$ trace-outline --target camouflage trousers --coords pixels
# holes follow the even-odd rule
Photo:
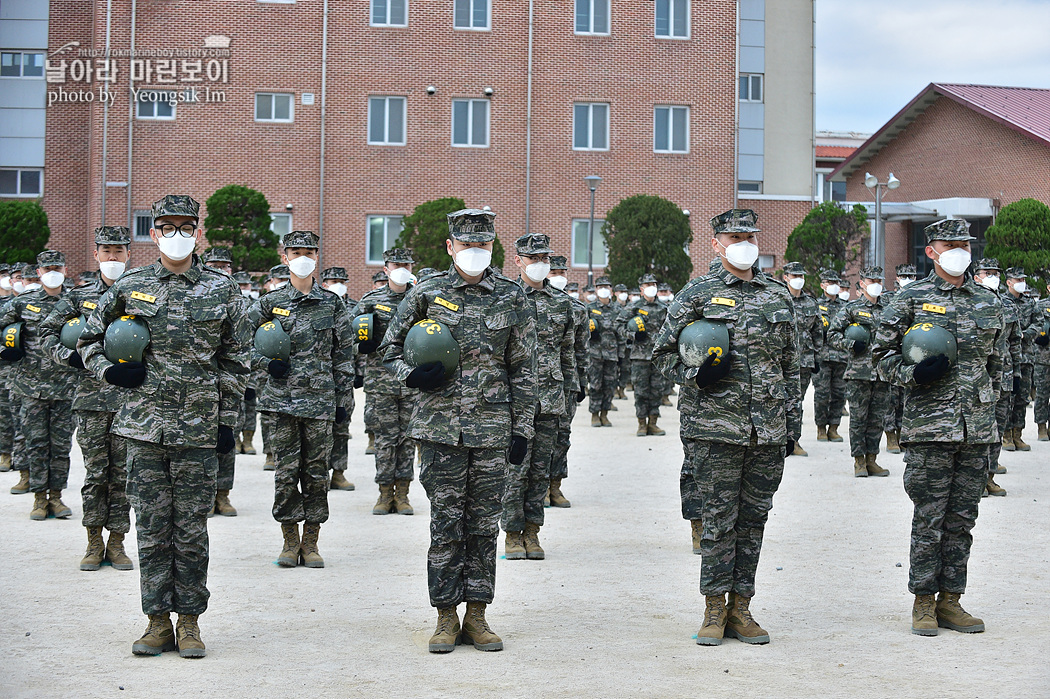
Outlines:
[[[414,475],[415,441],[408,437],[409,423],[418,398],[376,393],[372,396],[372,400],[376,413],[383,416],[374,427],[375,464],[376,468],[375,483],[382,485],[391,485],[400,480],[413,481]]]
[[[535,436],[529,443],[528,449],[521,465],[509,464],[503,501],[502,528],[506,531],[522,532],[526,523],[542,526],[544,522],[544,500],[550,486],[551,466],[560,418],[558,415],[542,414],[535,417]]]
[[[235,473],[235,467],[236,451],[235,449],[225,454],[217,454],[217,463],[218,461],[216,484],[217,490],[224,490],[228,491],[233,489]]]
[[[999,464],[999,459],[1002,449],[1002,438],[1007,426],[1012,409],[1013,401],[1013,394],[1012,390],[1001,390],[999,398],[996,404],[996,409],[997,439],[989,447],[989,471],[993,472]]]
[[[0,453],[9,455],[12,453],[15,427],[15,418],[18,412],[13,412],[11,400],[11,391],[5,384],[0,390]],[[8,376],[0,376],[0,380],[7,381]]]
[[[24,439],[24,461],[30,473],[30,490],[35,493],[50,490],[63,491],[67,485],[70,466],[70,454],[74,425],[71,400],[44,400],[22,396],[20,415],[21,429]]]
[[[350,420],[348,414],[348,419],[342,423],[337,424],[333,422],[332,437],[333,441],[329,459],[329,469],[335,472],[345,472],[348,467],[348,442],[350,438]]]
[[[698,446],[708,443],[690,439],[682,438],[684,458],[680,476],[680,492],[681,506],[683,519],[691,521],[701,521],[703,515],[702,494],[699,480],[696,476],[697,468],[695,455]]]
[[[110,531],[125,533],[130,531],[130,507],[126,493],[127,479],[127,450],[125,438],[109,433],[115,413],[98,411],[76,411],[77,440],[82,452],[86,474],[82,489],[83,515],[82,523],[84,527],[104,527]]]
[[[689,493],[698,493],[702,524],[700,590],[703,595],[716,595],[732,591],[751,598],[755,591],[755,577],[761,549],[765,525],[774,495],[783,477],[785,450],[781,445],[745,446],[695,440],[687,440],[695,442],[685,451],[690,460],[682,480],[692,479],[696,482],[688,486]],[[695,510],[695,503],[690,505],[689,515]],[[688,510],[683,499],[683,514]]]
[[[259,413],[264,453],[272,455],[271,434],[273,430],[274,422],[274,415],[271,413]]]
[[[567,414],[560,416],[552,459],[550,477],[552,479],[567,479],[568,469],[567,455],[571,444],[571,431],[572,423],[579,405],[576,400],[576,392],[570,391],[566,393]]]
[[[370,434],[374,435],[377,422],[374,400],[374,393],[366,392],[363,413],[363,418],[366,434]]]
[[[9,390],[12,419],[13,423],[11,455],[12,461],[12,469],[16,471],[25,471],[29,468],[26,460],[25,445],[25,436],[22,426],[21,416],[22,396]]]
[[[592,356],[588,371],[589,412],[594,414],[611,409],[614,394],[617,387],[619,367],[616,360],[603,360]]]
[[[628,383],[633,383],[633,360],[626,356],[618,360],[618,369],[619,371],[617,385],[619,389],[625,388]]]
[[[1033,370],[1033,381],[1035,388],[1034,420],[1038,424],[1043,424],[1050,421],[1050,365],[1044,364],[1036,364]]]
[[[206,610],[210,594],[207,588],[209,557],[208,516],[215,503],[217,462],[215,448],[165,446],[133,439],[126,439],[129,467],[127,494],[131,506],[135,509],[142,609],[145,614],[161,614],[173,611],[182,614],[201,614]]]
[[[257,397],[254,397],[249,400],[245,399],[241,402],[240,419],[239,431],[255,432],[257,423]]]
[[[275,497],[272,513],[275,520],[282,523],[296,523],[304,521],[312,523],[325,523],[329,517],[328,491],[329,481],[329,460],[332,442],[333,421],[303,418],[282,413],[272,413],[273,423],[271,442],[275,464]]]
[[[978,515],[978,507],[987,479],[989,444],[945,443],[919,443],[908,445],[905,460],[904,487],[914,506],[911,535],[910,565],[908,590],[915,595],[928,595],[942,591],[963,594],[966,588],[967,566],[972,540],[971,532]]]
[[[818,427],[830,425],[839,426],[845,401],[845,382],[844,375],[847,364],[840,362],[825,361],[821,365],[821,371],[814,376],[814,398],[815,422]]]
[[[800,385],[802,401],[800,402],[799,409],[799,421],[801,422],[803,418],[803,405],[805,397],[810,385],[812,377],[812,368],[804,367],[800,367]]]
[[[1027,406],[1029,404],[1033,378],[1033,364],[1022,364],[1014,367],[1014,376],[1020,378],[1018,390],[1014,392],[1014,398],[1011,416],[1007,428],[1012,429],[1025,427]]]
[[[431,504],[431,541],[428,553],[428,584],[431,605],[438,608],[453,607],[465,601],[489,603],[493,600],[496,568],[496,547],[507,463],[507,449],[477,449],[420,441],[421,454],[420,481],[426,491]]]
[[[659,417],[661,400],[664,394],[662,377],[650,360],[631,360],[631,382],[633,386],[636,417],[641,421],[651,416]]]
[[[846,380],[846,393],[850,410],[849,426],[850,454],[855,457],[879,453],[885,415],[888,409],[890,396],[889,384],[881,381],[851,380]]]
[[[904,397],[903,388],[893,384],[889,384],[889,400],[883,420],[883,430],[887,432],[900,432],[902,427]]]

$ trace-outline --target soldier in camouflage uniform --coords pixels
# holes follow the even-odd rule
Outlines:
[[[366,435],[368,436],[368,442],[366,446],[365,455],[376,455],[375,438],[375,433],[378,421],[373,400],[366,390],[363,416]],[[372,290],[377,291],[386,287],[388,280],[386,269],[376,272],[372,277]],[[358,364],[358,371],[365,372],[365,359],[364,355],[359,355]],[[378,338],[382,341],[382,335]]]
[[[1010,451],[1030,451],[1031,447],[1023,441],[1022,434],[1025,424],[1027,409],[1033,384],[1033,363],[1035,352],[1034,340],[1041,329],[1041,323],[1035,320],[1035,303],[1025,295],[1027,291],[1027,275],[1022,267],[1013,267],[1006,270],[1008,294],[1002,296],[1006,302],[1014,305],[1022,333],[1020,362],[1014,367],[1013,394],[1013,401],[1005,435],[1003,439],[1003,449]]]
[[[569,451],[572,423],[579,405],[585,398],[588,373],[588,346],[589,332],[586,306],[578,300],[578,290],[575,297],[564,289],[578,286],[568,284],[564,273],[569,269],[566,256],[551,255],[550,287],[562,290],[571,302],[574,325],[574,364],[575,370],[565,398],[567,412],[560,418],[551,465],[549,493],[544,505],[562,508],[571,508],[571,503],[564,495],[561,489],[562,480],[568,477],[567,455]]]
[[[752,210],[734,209],[712,219],[712,248],[723,259],[720,267],[688,284],[671,304],[653,351],[653,361],[663,374],[681,386],[681,435],[687,460],[682,473],[682,496],[700,500],[688,507],[702,511],[700,592],[707,598],[703,624],[696,637],[699,645],[719,645],[725,633],[748,643],[769,643],[769,636],[754,620],[749,612],[765,523],[783,473],[785,455],[791,452],[801,431],[799,361],[793,306],[787,290],[757,268],[756,217]],[[686,366],[679,355],[678,336],[688,324],[701,318],[724,323],[729,334],[729,351],[720,359],[713,352],[699,368]]]
[[[256,372],[251,372],[248,378],[248,383],[243,400],[239,427],[237,429],[238,435],[235,446],[235,451],[241,454],[256,456],[257,452],[253,445],[254,436],[258,421],[257,408],[257,393]],[[234,279],[240,288],[242,296],[250,308],[254,301],[259,298],[258,292],[254,290],[251,278],[248,272],[240,271],[233,275]]]
[[[497,539],[507,465],[522,465],[533,431],[536,397],[536,326],[523,289],[489,266],[495,237],[492,212],[468,208],[449,214],[449,237],[445,248],[455,263],[446,271],[418,284],[400,305],[380,347],[387,369],[408,386],[422,390],[408,435],[421,442],[420,480],[431,501],[431,543],[428,556],[430,603],[439,610],[437,628],[429,643],[430,652],[450,652],[460,640],[483,650],[502,650],[503,642],[488,626],[484,613],[494,594]],[[460,364],[448,377],[441,362],[430,362],[414,368],[404,360],[404,341],[412,326],[423,319],[434,319],[450,332],[461,349]],[[465,601],[468,605],[461,630],[456,606]]]
[[[882,378],[904,385],[906,396],[901,443],[906,449],[904,487],[914,504],[908,590],[915,595],[912,616],[912,633],[925,636],[936,635],[939,626],[970,633],[984,631],[984,623],[963,610],[958,600],[965,591],[967,565],[974,526],[988,468],[989,447],[997,438],[995,407],[1001,379],[1002,359],[997,351],[1005,322],[997,296],[965,275],[970,262],[970,237],[966,220],[948,219],[926,226],[926,254],[936,265],[930,275],[900,291],[883,314],[872,352]],[[946,328],[958,341],[958,357],[953,363],[944,354],[926,358],[914,365],[903,364],[901,347],[905,333],[916,324],[928,323]]]
[[[81,448],[86,474],[81,493],[83,502],[83,525],[87,530],[88,546],[80,565],[80,570],[95,571],[107,560],[116,570],[132,570],[134,565],[124,551],[123,541],[130,528],[130,508],[126,494],[126,446],[123,438],[111,433],[113,419],[124,398],[122,390],[98,379],[85,369],[81,355],[61,344],[60,335],[66,323],[72,322],[82,329],[86,318],[97,308],[100,298],[123,273],[129,258],[130,230],[121,226],[101,226],[94,231],[95,256],[103,273],[94,281],[77,287],[58,302],[41,326],[42,346],[59,366],[81,369],[76,375],[76,393],[72,406],[76,419],[77,441]],[[103,527],[110,531],[108,545],[102,538]]]
[[[45,520],[49,515],[59,518],[69,518],[73,512],[61,499],[61,492],[67,486],[73,426],[72,401],[75,385],[76,369],[69,366],[55,366],[43,345],[40,326],[57,304],[67,296],[62,286],[65,276],[65,257],[60,251],[46,250],[37,255],[37,268],[43,287],[21,294],[5,307],[0,320],[0,329],[19,321],[24,323],[21,348],[5,347],[0,353],[0,359],[17,363],[12,390],[22,398],[19,418],[24,444],[24,460],[29,473],[29,489],[36,495],[30,517],[34,520]]]
[[[333,424],[333,445],[329,461],[331,471],[330,490],[355,490],[355,485],[344,476],[348,466],[348,442],[351,438],[350,431],[350,420]],[[350,316],[354,315],[350,312],[355,306],[357,302],[346,296],[347,290],[345,283],[349,278],[343,267],[332,267],[324,270],[321,275],[321,286],[332,292],[342,300]],[[354,388],[363,387],[364,373],[358,362],[359,358],[355,356],[355,369]],[[351,392],[348,414],[352,416],[355,405],[353,392]]]
[[[634,390],[635,411],[638,422],[636,436],[656,435],[661,436],[667,434],[658,425],[661,401],[665,395],[666,379],[655,370],[652,361],[653,341],[665,321],[667,308],[656,300],[658,279],[652,274],[645,274],[637,280],[644,296],[629,304],[622,316],[624,334],[634,339],[629,354],[631,365],[631,380]]]
[[[616,391],[614,396],[614,400],[627,400],[625,389],[631,382],[632,361],[630,357],[633,335],[624,334],[624,352],[619,362],[619,373]],[[625,312],[629,299],[629,293],[625,284],[616,284],[613,288],[615,301],[621,311]],[[624,317],[623,312],[620,318]]]
[[[575,300],[580,300],[580,295],[579,284],[575,282],[568,282],[565,287],[565,291],[569,296]]]
[[[1048,434],[1048,422],[1050,422],[1050,331],[1050,299],[1043,299],[1036,302],[1032,315],[1032,320],[1034,351],[1034,369],[1033,380],[1035,391],[1034,419],[1038,426],[1038,441],[1050,441],[1050,434]],[[1050,283],[1046,287],[1050,292]]]
[[[890,403],[883,421],[883,428],[886,434],[888,453],[895,454],[901,453],[901,447],[899,442],[903,412],[903,390],[901,386],[894,384],[890,384]],[[914,265],[908,264],[901,264],[896,267],[895,291],[884,292],[882,300],[883,306],[888,306],[896,293],[915,281],[917,273]]]
[[[0,472],[7,472],[12,470],[12,453],[15,422],[12,410],[10,383],[10,378],[13,366],[5,362],[0,362]],[[15,296],[12,286],[10,267],[6,264],[0,264],[0,314],[4,308]]]
[[[612,301],[612,284],[606,276],[596,279],[595,290],[587,295],[595,298],[587,304],[590,332],[589,355],[589,406],[592,427],[612,426],[607,413],[613,409],[613,400],[619,375],[619,360],[624,351],[624,342],[621,326],[622,309]]]
[[[11,434],[11,469],[19,472],[19,480],[10,490],[10,494],[26,494],[30,492],[30,487],[28,466],[25,460],[24,443],[24,434],[19,416],[21,411],[21,396],[14,390],[13,383],[17,367],[13,362],[0,361],[0,376],[4,376],[10,410],[12,427]],[[4,312],[15,299],[24,292],[23,269],[30,269],[34,278],[38,279],[35,266],[14,264],[11,269],[11,277],[12,295],[0,307],[0,312]]]
[[[350,416],[354,378],[352,336],[348,311],[340,298],[314,282],[320,239],[311,231],[292,231],[284,236],[282,259],[292,274],[290,284],[260,298],[256,305],[259,324],[279,323],[291,339],[290,359],[268,359],[255,351],[256,365],[265,367],[270,376],[258,400],[258,410],[272,415],[270,440],[276,464],[273,516],[281,524],[284,544],[276,563],[285,567],[296,567],[301,559],[307,568],[324,568],[324,561],[318,550],[319,527],[328,520],[329,460],[332,447],[333,423],[346,423]],[[305,522],[300,540],[298,522]]]
[[[884,308],[880,301],[884,276],[882,267],[872,266],[863,269],[860,274],[861,293],[858,298],[843,305],[830,324],[826,340],[833,347],[847,354],[848,360],[844,376],[846,383],[846,393],[850,408],[849,436],[851,454],[854,458],[854,477],[889,476],[889,471],[878,465],[876,461],[889,401],[889,385],[880,379],[871,360],[870,344],[874,337]],[[857,325],[867,330],[869,340],[851,339],[844,334],[850,325]]]
[[[270,445],[270,439],[273,427],[274,417],[272,413],[259,411],[265,458],[263,469],[271,471],[275,470],[274,454]],[[290,272],[286,264],[274,265],[270,270],[270,276],[276,282],[272,285],[271,292],[286,286],[290,278]],[[257,388],[257,395],[261,395],[270,376],[265,368],[254,368]],[[250,319],[254,327],[258,327],[259,321],[258,317],[253,315]],[[252,311],[258,310],[258,304],[253,304]]]
[[[358,353],[364,357],[364,388],[366,395],[366,403],[370,403],[375,414],[383,417],[373,425],[376,473],[375,480],[379,490],[378,499],[372,511],[374,515],[384,515],[393,512],[410,516],[414,511],[408,499],[409,488],[414,476],[415,443],[408,435],[412,413],[419,399],[419,391],[405,386],[387,371],[383,365],[383,356],[377,352],[386,331],[399,305],[411,288],[411,273],[415,262],[413,250],[406,248],[391,248],[383,253],[385,267],[388,283],[366,294],[357,305],[351,315],[355,317],[366,314],[373,314],[372,336],[358,344]]]
[[[245,391],[249,357],[249,329],[237,284],[228,276],[205,266],[192,251],[204,234],[199,225],[199,204],[187,195],[168,195],[153,204],[151,237],[161,251],[157,262],[125,272],[101,298],[88,320],[77,347],[87,369],[106,382],[127,389],[112,424],[111,432],[125,438],[128,455],[128,499],[135,510],[142,609],[150,617],[146,633],[131,646],[134,654],[155,655],[178,648],[181,657],[204,657],[197,616],[206,611],[209,595],[206,583],[209,559],[208,520],[216,495],[217,454],[232,451],[240,401]],[[106,328],[123,315],[136,315],[148,325],[151,339],[141,362],[111,363],[104,351]],[[180,614],[176,628],[172,630],[170,611]]]
[[[804,398],[809,388],[812,376],[820,371],[819,356],[823,349],[825,331],[821,313],[815,298],[803,290],[806,271],[801,262],[791,262],[783,267],[784,280],[788,287],[795,314],[800,354],[800,386],[801,394]],[[794,451],[788,455],[800,456],[809,456],[796,440]]]
[[[814,371],[814,409],[819,441],[843,442],[838,430],[845,402],[845,375],[847,354],[825,342],[822,352],[818,360],[820,371]],[[835,316],[844,304],[839,297],[841,278],[837,271],[829,269],[821,272],[820,277],[823,294],[818,301],[818,309],[822,316],[822,324],[827,321],[825,328],[829,327]]]

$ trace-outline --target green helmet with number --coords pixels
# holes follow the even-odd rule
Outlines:
[[[146,348],[150,342],[150,334],[149,329],[145,321],[134,315],[123,315],[108,325],[106,330],[103,347],[106,358],[113,363],[141,362]]]
[[[22,335],[25,324],[23,321],[18,321],[5,327],[3,333],[3,348],[13,348],[22,349]]]
[[[64,325],[60,334],[60,341],[63,346],[71,350],[75,350],[86,323],[85,316],[78,316],[67,321]]]
[[[267,321],[256,330],[254,342],[256,350],[263,356],[271,360],[277,360],[288,361],[291,353],[291,339],[280,323],[276,321]]]
[[[947,330],[932,323],[918,323],[910,327],[906,332],[902,341],[902,355],[904,363],[910,365],[918,364],[924,359],[942,354],[946,355],[952,365],[956,364],[957,356],[957,342],[953,335]]]
[[[354,341],[359,343],[375,339],[373,336],[374,332],[374,314],[366,313],[355,317],[352,322],[352,326],[354,333]]]
[[[728,328],[724,322],[705,319],[701,319],[688,324],[681,332],[678,339],[678,346],[679,354],[684,364],[688,367],[699,367],[705,363],[709,355],[713,354],[720,358],[713,363],[718,364],[722,357],[727,355],[730,349]]]
[[[451,375],[458,366],[460,358],[460,348],[458,343],[444,324],[430,319],[425,319],[414,324],[407,334],[404,343],[404,359],[410,365],[416,367],[433,362],[440,362],[444,365],[446,377]]]
[[[871,334],[868,328],[858,323],[852,323],[845,329],[844,334],[845,338],[849,340],[861,341],[870,344],[871,340]]]
[[[645,323],[646,317],[642,315],[638,314],[628,319],[628,330],[631,332],[647,332],[647,328]]]

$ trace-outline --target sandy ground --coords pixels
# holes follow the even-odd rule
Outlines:
[[[1032,452],[1003,454],[1010,473],[997,479],[1010,496],[981,500],[965,606],[986,621],[987,633],[966,635],[944,630],[934,639],[909,634],[911,598],[906,589],[911,505],[902,487],[903,457],[883,454],[879,462],[891,470],[889,479],[854,479],[847,444],[817,443],[808,423],[802,441],[811,456],[790,458],[767,528],[753,612],[772,637],[771,645],[751,647],[731,639],[718,648],[694,644],[703,604],[697,589],[699,558],[691,553],[689,526],[679,515],[678,476],[682,455],[675,409],[664,409],[668,437],[636,438],[632,403],[618,400],[612,428],[591,429],[586,411],[578,415],[565,494],[574,502],[569,510],[549,510],[542,535],[547,561],[512,561],[498,560],[496,599],[487,618],[506,643],[502,653],[483,653],[466,646],[440,657],[425,651],[436,618],[428,603],[425,567],[429,518],[426,497],[418,485],[412,490],[416,516],[372,516],[374,459],[365,455],[359,409],[353,420],[349,476],[359,489],[330,494],[332,517],[320,533],[324,570],[279,569],[280,529],[271,516],[272,474],[261,469],[263,456],[240,456],[233,500],[240,516],[211,519],[210,609],[200,620],[208,658],[134,657],[129,647],[146,626],[139,607],[138,572],[77,570],[86,543],[79,494],[84,472],[77,447],[66,501],[75,511],[71,520],[30,521],[31,497],[6,494],[17,474],[0,475],[0,525],[8,558],[0,577],[0,696],[333,696],[680,696],[1023,697],[1050,696],[1050,616],[1048,443],[1035,443]],[[128,554],[137,557],[132,535]]]

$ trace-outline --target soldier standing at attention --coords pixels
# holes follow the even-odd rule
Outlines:
[[[73,426],[72,403],[76,380],[76,369],[68,365],[55,365],[42,343],[41,325],[57,304],[67,297],[63,289],[66,268],[64,254],[54,250],[45,250],[37,255],[37,272],[43,287],[21,294],[5,307],[0,320],[0,329],[19,321],[23,322],[21,348],[5,346],[0,353],[0,359],[18,363],[12,389],[22,397],[19,419],[24,440],[24,459],[29,475],[29,488],[36,497],[29,517],[34,520],[45,520],[49,515],[63,519],[72,516],[72,511],[60,498],[68,480]]]
[[[900,291],[882,316],[872,353],[882,376],[905,387],[906,395],[901,442],[906,449],[904,487],[914,504],[908,590],[915,595],[912,613],[912,633],[925,636],[936,635],[939,626],[969,633],[985,631],[984,623],[963,610],[959,601],[966,588],[967,565],[978,508],[987,477],[990,446],[997,438],[995,410],[1003,363],[998,351],[1004,320],[999,301],[992,292],[965,276],[971,260],[969,224],[962,219],[948,219],[926,226],[926,255],[935,262],[932,274]],[[942,327],[957,339],[957,359],[952,363],[944,353],[926,357],[917,364],[904,364],[901,348],[905,333],[920,323]]]
[[[636,436],[662,436],[666,434],[658,425],[661,401],[665,394],[666,380],[653,366],[652,357],[653,342],[666,317],[667,307],[656,300],[658,286],[656,276],[646,273],[638,281],[643,296],[628,306],[623,316],[626,333],[634,338],[630,350],[631,372],[630,379],[633,386],[636,417],[638,421]]]
[[[630,356],[632,341],[631,336],[624,335],[624,352],[619,362],[619,370],[618,383],[614,397],[617,400],[627,400],[625,389],[630,383],[632,362]],[[618,284],[613,287],[614,295],[621,314],[621,318],[625,318],[625,314],[629,299],[629,293],[625,284]]]
[[[11,422],[10,468],[19,472],[19,481],[10,490],[10,494],[27,494],[30,488],[28,467],[25,462],[24,447],[24,436],[20,419],[21,397],[14,389],[14,378],[17,371],[17,364],[13,362],[0,361],[0,373],[7,388],[7,404],[10,410]],[[23,265],[15,264],[10,268],[11,294],[0,306],[0,313],[5,312],[7,308],[20,295],[24,292]],[[33,274],[37,274],[34,267]]]
[[[551,475],[550,488],[545,505],[562,508],[571,508],[571,503],[564,495],[561,489],[562,482],[568,475],[567,455],[570,447],[571,426],[579,405],[585,399],[588,371],[588,343],[589,333],[586,306],[578,300],[578,291],[575,296],[566,291],[565,293],[571,302],[574,326],[574,374],[566,395],[566,412],[560,419],[551,466]],[[566,256],[551,255],[551,270],[549,274],[550,287],[563,291],[569,288],[565,274],[568,268]]]
[[[378,422],[373,401],[370,393],[366,390],[365,395],[363,418],[366,434],[368,438],[365,455],[376,455],[375,438],[375,433]],[[386,287],[389,279],[385,268],[372,275],[372,291],[377,291]],[[366,356],[359,353],[356,366],[357,371],[364,375]],[[379,336],[378,340],[382,341],[382,336]]]
[[[356,486],[344,476],[348,466],[348,442],[351,437],[349,429],[350,423],[349,418],[346,422],[333,424],[333,445],[329,461],[331,471],[330,490],[339,490],[354,491]],[[346,296],[347,290],[345,283],[349,278],[343,267],[332,267],[324,270],[321,275],[321,286],[340,298],[348,312],[348,316],[352,316],[351,310],[357,303]],[[364,378],[363,371],[359,371],[355,358],[355,369],[354,388],[361,388]],[[355,405],[353,392],[351,392],[348,414],[352,416]]]
[[[449,234],[445,249],[455,262],[449,269],[417,285],[400,305],[380,347],[387,369],[406,385],[423,391],[408,434],[421,443],[420,480],[431,501],[431,543],[428,555],[428,580],[431,605],[438,609],[437,628],[429,643],[430,652],[451,652],[459,642],[472,643],[478,650],[501,651],[504,643],[489,627],[484,614],[494,595],[497,540],[507,464],[521,465],[533,434],[536,397],[536,326],[523,289],[490,267],[494,237],[493,212],[469,208],[448,214]],[[440,361],[413,367],[404,360],[404,341],[413,324],[431,318],[449,331],[461,349],[459,365],[448,377]],[[461,630],[457,605],[468,603]]]
[[[1050,335],[1047,331],[1050,320],[1050,298],[1036,301],[1032,316],[1032,321],[1035,365],[1033,379],[1035,395],[1034,417],[1039,429],[1038,436],[1038,441],[1050,441],[1050,434],[1048,434],[1048,422],[1050,422]],[[1050,283],[1046,288],[1050,292]]]
[[[15,417],[12,413],[12,405],[10,397],[10,378],[13,367],[8,363],[0,362],[0,472],[7,472],[12,470],[12,458],[13,440],[15,425]],[[3,309],[14,297],[12,286],[10,269],[7,264],[0,264],[0,314]]]
[[[590,398],[591,427],[612,426],[607,414],[613,407],[612,403],[619,376],[619,360],[622,353],[623,339],[620,328],[620,309],[618,304],[612,302],[612,284],[606,276],[600,276],[595,283],[595,290],[588,294],[588,315],[590,331],[589,352],[590,356],[588,393]]]
[[[1010,451],[1030,451],[1031,447],[1022,440],[1022,433],[1025,425],[1027,408],[1032,388],[1034,350],[1034,340],[1041,327],[1041,322],[1035,322],[1034,317],[1035,303],[1024,294],[1027,290],[1026,273],[1022,267],[1013,267],[1006,270],[1008,294],[1003,297],[1006,302],[1014,305],[1022,332],[1020,363],[1014,367],[1013,392],[1013,401],[1006,433],[1003,439],[1003,449]]]
[[[372,511],[374,515],[384,515],[393,512],[411,516],[414,512],[408,498],[409,487],[414,477],[415,444],[409,436],[410,420],[419,397],[419,390],[405,386],[385,369],[382,356],[377,351],[399,305],[411,287],[412,269],[415,263],[413,250],[406,248],[391,248],[383,253],[385,271],[388,283],[366,294],[351,312],[352,318],[369,313],[373,316],[372,332],[370,338],[358,344],[358,353],[364,357],[364,390],[375,414],[383,417],[373,425],[376,473],[375,480],[379,490],[378,499]]]
[[[702,523],[700,590],[706,600],[703,624],[696,637],[699,645],[720,645],[725,634],[751,644],[769,643],[769,636],[752,617],[748,607],[755,592],[755,580],[765,523],[783,474],[785,455],[792,452],[801,429],[799,363],[793,308],[788,291],[757,269],[756,214],[748,209],[733,209],[712,219],[712,248],[721,259],[721,266],[686,286],[669,306],[667,319],[656,340],[652,360],[664,375],[681,385],[681,434],[686,456],[683,478],[696,481],[686,491],[700,496]],[[714,352],[700,367],[686,367],[679,354],[679,335],[688,324],[703,319],[726,324],[730,347],[717,364]]]
[[[333,424],[348,421],[354,380],[353,349],[350,319],[342,300],[313,281],[318,255],[320,238],[310,231],[292,231],[284,236],[282,259],[291,272],[291,283],[262,297],[256,304],[259,324],[278,323],[291,338],[290,360],[264,359],[256,352],[257,362],[264,364],[270,376],[259,399],[258,410],[272,415],[270,440],[276,464],[273,516],[281,524],[284,544],[276,563],[284,567],[297,567],[300,557],[307,568],[324,568],[324,560],[317,550],[320,526],[328,520],[329,460],[332,447]],[[298,522],[305,522],[300,540]]]
[[[814,408],[818,441],[843,442],[842,438],[838,431],[845,403],[845,375],[847,354],[825,342],[822,353],[818,361],[821,370],[814,373]],[[841,291],[841,279],[837,271],[829,269],[821,272],[820,276],[823,293],[818,303],[818,309],[827,323],[824,328],[829,327],[835,316],[844,304],[839,295]]]
[[[249,376],[242,407],[239,430],[240,436],[236,439],[235,449],[237,453],[248,455],[256,455],[256,451],[252,443],[254,438],[258,417],[256,408],[257,400],[257,393],[256,372],[251,372]],[[234,280],[238,283],[242,296],[249,308],[260,295],[252,289],[252,281],[248,272],[240,271],[233,275]]]
[[[265,459],[263,470],[274,471],[275,467],[274,457],[270,442],[274,419],[273,414],[260,411],[260,422]],[[270,268],[270,290],[266,293],[271,293],[287,285],[290,278],[290,272],[287,265],[279,264]],[[260,396],[270,376],[265,367],[252,369],[256,376],[257,391]],[[258,318],[253,315],[250,319],[253,326],[257,326],[259,322]],[[259,304],[253,304],[252,310],[257,312]]]
[[[900,436],[903,408],[903,390],[901,386],[894,384],[890,384],[890,404],[885,415],[883,428],[886,434],[888,453],[895,454],[901,453]],[[896,267],[895,291],[884,292],[882,299],[883,306],[888,307],[896,293],[916,280],[916,269],[914,265],[908,264],[901,264]]]
[[[136,513],[142,609],[150,617],[146,632],[131,648],[135,655],[156,655],[178,648],[181,657],[203,657],[205,653],[197,618],[206,610],[209,596],[206,584],[209,558],[208,515],[215,503],[217,454],[232,451],[239,404],[247,384],[249,329],[237,285],[229,276],[205,266],[193,252],[204,231],[199,226],[199,204],[187,195],[168,195],[153,204],[151,237],[161,250],[158,262],[128,271],[113,284],[90,316],[77,346],[87,369],[110,384],[128,389],[113,421],[112,432],[125,438],[128,454],[128,498]],[[134,315],[149,325],[150,341],[142,362],[113,363],[105,356],[104,341],[108,325],[125,315]],[[173,610],[180,615],[174,633],[169,616]]]
[[[808,391],[812,375],[817,374],[820,368],[819,357],[824,345],[824,327],[820,310],[813,296],[803,291],[805,280],[805,267],[799,262],[791,262],[783,267],[784,279],[790,293],[796,320],[800,354],[800,388],[803,399]],[[788,456],[809,456],[796,440],[794,451]],[[803,409],[800,402],[800,422]]]

